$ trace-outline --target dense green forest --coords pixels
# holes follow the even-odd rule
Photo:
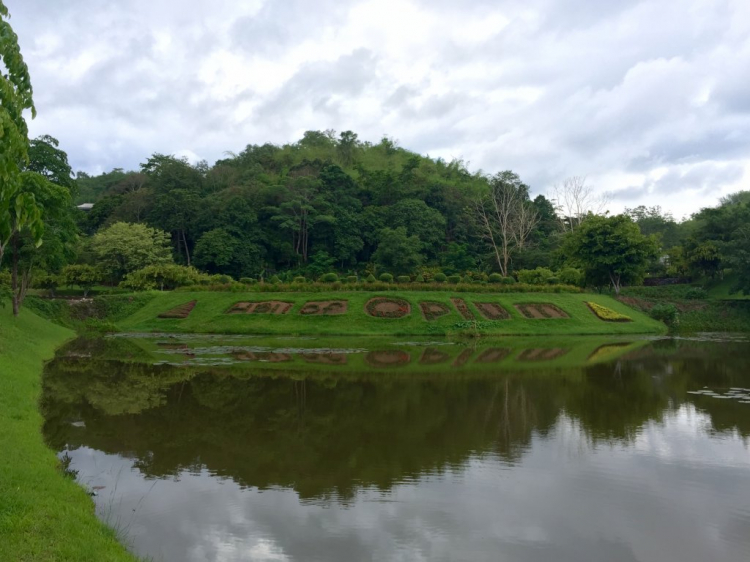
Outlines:
[[[42,215],[43,233],[40,240],[30,228],[20,228],[10,237],[2,264],[16,273],[15,293],[22,299],[28,287],[53,287],[59,284],[89,286],[99,283],[115,285],[144,268],[190,266],[205,273],[246,280],[317,280],[333,273],[360,279],[387,274],[424,282],[456,275],[463,281],[486,282],[489,274],[511,281],[581,284],[614,288],[640,282],[645,276],[718,278],[731,269],[738,273],[749,270],[750,192],[738,193],[680,223],[658,207],[638,207],[616,217],[593,204],[592,191],[578,178],[572,178],[556,191],[557,200],[530,196],[530,188],[511,170],[492,174],[469,171],[462,161],[447,162],[415,154],[386,138],[375,144],[360,141],[353,132],[307,131],[297,143],[252,145],[211,165],[154,153],[134,171],[118,169],[96,176],[73,172],[56,139],[46,136],[30,141],[27,171],[43,181],[29,182],[26,190],[35,197]],[[79,203],[94,203],[88,212],[75,208]]]

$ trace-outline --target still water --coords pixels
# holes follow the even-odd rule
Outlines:
[[[436,341],[340,340],[137,334],[123,337],[78,340],[63,348],[46,368],[42,403],[45,437],[93,494],[99,516],[119,531],[134,552],[157,561],[477,561],[738,562],[750,560],[750,342],[723,336],[679,340],[513,339],[477,344]]]

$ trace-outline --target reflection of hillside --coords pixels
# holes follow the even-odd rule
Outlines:
[[[43,402],[46,438],[54,448],[85,446],[133,457],[145,474],[158,477],[176,474],[180,470],[203,467],[250,487],[291,486],[306,498],[335,493],[348,497],[360,485],[388,488],[399,481],[461,465],[473,454],[495,454],[509,462],[517,461],[534,438],[552,430],[561,414],[576,420],[592,441],[632,440],[647,421],[660,421],[664,413],[689,400],[708,413],[717,431],[737,429],[750,436],[750,407],[718,400],[704,404],[685,391],[708,382],[730,385],[749,380],[736,363],[708,358],[683,360],[677,350],[670,359],[669,353],[645,354],[633,361],[595,365],[587,368],[551,371],[497,372],[494,377],[420,377],[394,376],[403,370],[380,371],[378,376],[345,377],[347,366],[335,365],[326,377],[274,371],[264,376],[219,367],[181,368],[104,360],[61,357],[49,364],[44,381]],[[443,350],[412,352],[415,358],[443,359]],[[504,359],[504,348],[496,348],[485,357]]]

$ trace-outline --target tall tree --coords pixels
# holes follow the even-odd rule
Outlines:
[[[482,235],[492,248],[500,273],[504,276],[508,276],[511,259],[514,253],[523,250],[533,229],[538,222],[538,213],[529,200],[527,187],[514,172],[504,171],[490,178],[488,192],[475,200],[475,209]]]
[[[610,216],[590,216],[577,228],[566,236],[564,251],[570,263],[582,269],[588,284],[600,287],[610,285],[618,295],[623,284],[640,282],[645,274],[649,261],[656,255],[657,245],[654,236],[644,236],[638,227],[629,216],[625,215]]]
[[[0,0],[0,59],[4,65],[6,72],[0,75],[0,261],[12,237],[23,228],[27,228],[35,243],[40,244],[43,236],[43,226],[40,212],[32,193],[21,192],[21,170],[28,162],[28,129],[23,113],[30,109],[32,118],[37,116],[33,101],[33,91],[27,66],[21,54],[17,36],[8,22],[9,13],[2,0]]]

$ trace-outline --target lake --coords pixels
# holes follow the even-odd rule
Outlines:
[[[98,515],[115,529],[136,554],[158,561],[479,561],[736,562],[750,560],[750,341],[729,335],[705,335],[690,339],[544,338],[460,342],[396,339],[274,338],[161,334],[120,334],[115,337],[79,339],[63,347],[45,369],[42,398],[45,439],[93,496]]]

